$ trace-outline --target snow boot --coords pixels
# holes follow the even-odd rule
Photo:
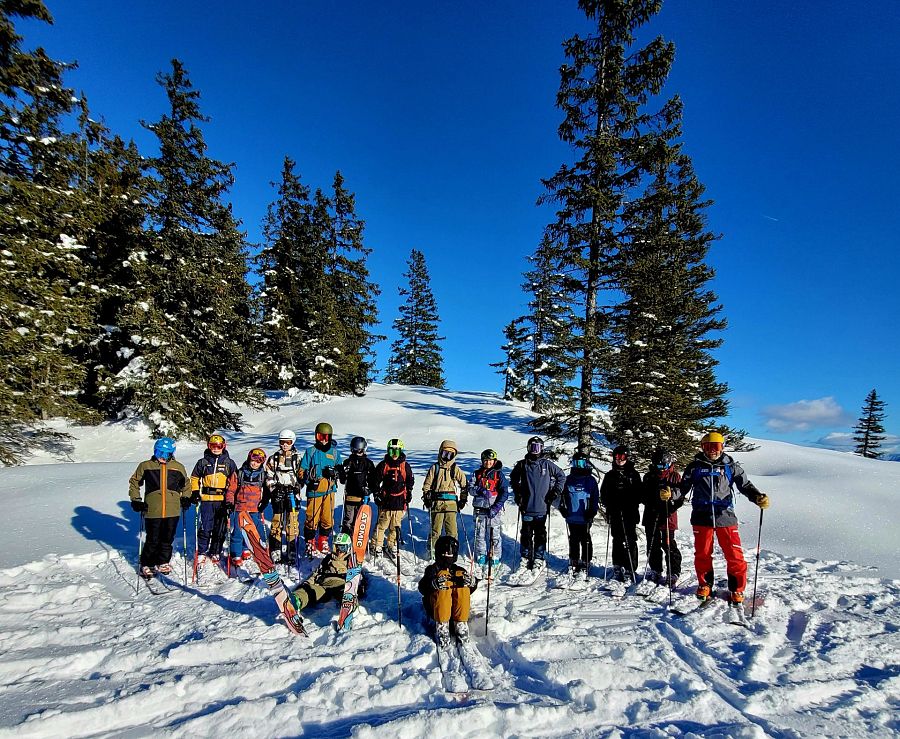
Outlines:
[[[463,621],[458,622],[454,622],[454,628],[456,635],[457,639],[461,642],[467,642],[469,638],[469,630],[468,623]]]
[[[251,560],[252,558],[252,551],[250,550],[245,549],[242,553],[241,557],[244,561]]]
[[[396,558],[396,550],[388,544],[385,546],[383,551],[384,557],[393,562]]]
[[[586,583],[588,579],[588,572],[589,564],[584,562],[579,562],[576,568],[575,580],[579,582]]]
[[[660,584],[658,583],[664,582],[664,579],[660,573],[652,569],[649,569],[646,574],[645,581]]]
[[[238,556],[231,556],[231,563],[232,567],[238,568],[243,565],[243,561],[242,557]]]
[[[620,582],[625,582],[626,579],[625,570],[622,566],[616,566],[614,569],[614,579]]]

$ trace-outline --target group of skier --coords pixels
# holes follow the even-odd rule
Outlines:
[[[430,516],[428,554],[431,563],[418,585],[427,611],[442,638],[452,629],[460,639],[466,637],[470,594],[480,581],[498,571],[502,552],[502,513],[511,493],[519,514],[520,562],[509,578],[511,585],[532,583],[545,569],[548,515],[555,505],[566,521],[569,541],[569,579],[586,581],[593,554],[591,527],[597,515],[604,514],[612,541],[613,578],[635,583],[638,558],[636,527],[640,522],[646,531],[647,579],[674,586],[681,574],[681,555],[676,542],[677,509],[691,500],[699,599],[709,598],[713,584],[712,543],[716,537],[725,555],[731,601],[740,604],[746,584],[746,568],[734,513],[733,487],[763,509],[769,499],[750,482],[740,465],[723,451],[724,437],[713,431],[702,438],[701,450],[679,476],[673,454],[662,448],[654,451],[649,471],[641,478],[625,446],[613,449],[613,464],[599,486],[587,454],[575,452],[568,474],[546,455],[543,439],[529,438],[524,458],[514,464],[508,481],[495,450],[483,450],[480,465],[469,477],[457,464],[458,446],[452,439],[443,441],[422,485],[423,503]],[[377,465],[367,457],[367,440],[354,436],[346,461],[337,448],[330,424],[322,422],[315,427],[315,443],[301,455],[295,448],[296,434],[288,428],[279,434],[279,450],[268,457],[262,448],[253,448],[238,469],[221,434],[213,434],[190,475],[174,457],[175,441],[167,438],[156,440],[152,458],[140,464],[131,478],[129,493],[133,510],[141,512],[146,534],[139,565],[143,578],[171,572],[172,545],[180,512],[197,505],[195,569],[216,561],[230,532],[230,564],[238,568],[254,555],[234,513],[247,513],[261,540],[266,540],[261,514],[270,504],[273,508],[266,560],[295,563],[301,550],[299,512],[305,490],[303,549],[308,556],[325,556],[323,563],[292,595],[297,610],[330,597],[341,597],[350,560],[352,530],[360,508],[373,500],[379,509],[370,551],[374,557],[397,558],[402,520],[411,503],[415,479],[400,438],[390,438],[384,458]],[[458,565],[460,512],[472,498],[475,539],[471,574]],[[338,482],[344,485],[344,506],[340,532],[330,547]]]

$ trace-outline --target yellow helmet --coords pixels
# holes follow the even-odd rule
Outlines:
[[[718,432],[709,432],[705,434],[701,440],[701,444],[714,443],[724,444],[725,440],[723,435]]]

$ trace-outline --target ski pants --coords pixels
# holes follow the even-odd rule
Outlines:
[[[221,552],[226,536],[228,518],[226,514],[223,501],[200,501],[200,522],[198,534],[198,550],[200,555],[218,556]]]
[[[432,619],[440,624],[452,620],[456,622],[468,622],[470,611],[470,589],[466,587],[451,587],[445,590],[437,590],[429,595],[424,605]],[[443,570],[444,575],[450,576],[449,570]]]
[[[532,516],[522,515],[520,543],[522,558],[528,561],[529,567],[536,560],[544,560],[545,556],[547,540],[547,516]]]
[[[312,605],[332,599],[340,600],[344,592],[346,581],[346,577],[335,575],[329,575],[322,578],[313,577],[305,581],[294,591],[293,596],[294,605],[298,611]]]
[[[231,527],[231,533],[230,554],[234,557],[240,556],[244,550],[251,550],[251,546],[249,541],[242,530],[239,523],[239,512],[235,512],[232,516]],[[261,521],[260,515],[255,509],[251,511],[245,513],[250,517],[254,524],[261,540],[264,538],[265,534]]]
[[[634,581],[634,572],[638,564],[638,553],[636,525],[625,523],[620,512],[611,512],[609,525],[610,525],[612,544],[612,561],[614,567],[623,569]]]
[[[571,566],[577,567],[581,566],[585,567],[589,566],[593,556],[593,546],[590,531],[592,523],[568,523],[569,545],[569,562]]]
[[[145,518],[144,522],[146,534],[146,538],[141,552],[140,565],[152,567],[170,562],[173,550],[173,541],[177,530],[178,516],[163,518]]]
[[[437,540],[443,533],[458,539],[457,517],[458,513],[456,501],[436,501],[430,509],[431,523],[431,528],[428,543],[429,559],[434,560],[434,547]]]
[[[281,551],[282,530],[286,533],[287,549],[291,552],[295,547],[295,543],[299,535],[299,514],[291,505],[289,499],[285,498],[277,502],[273,500],[272,505],[273,513],[269,536],[269,552]]]
[[[345,498],[343,506],[343,510],[341,524],[341,533],[346,533],[352,535],[357,513],[363,504],[363,500],[355,501],[349,501]]]
[[[729,590],[733,592],[742,592],[746,589],[747,567],[737,525],[725,527],[719,527],[693,526],[695,547],[695,568],[699,583],[704,583],[714,586],[713,557],[714,533],[726,559],[726,568]]]
[[[402,524],[404,516],[404,510],[398,511],[379,509],[378,519],[375,532],[374,545],[376,551],[381,549],[384,541],[385,535],[387,533],[388,546],[396,550],[399,544],[397,534],[397,530]]]
[[[662,523],[663,527],[653,526],[645,526],[647,546],[648,565],[650,569],[658,573],[662,573],[663,556],[665,556],[668,574],[677,576],[681,574],[682,556],[676,542],[675,531],[670,530],[665,524],[666,520],[661,518],[657,523]]]
[[[499,564],[502,550],[502,525],[499,515],[492,519],[489,514],[475,513],[475,550],[476,562],[481,565],[486,564],[489,551],[494,565]],[[488,532],[490,528],[491,545],[488,544]]]
[[[333,528],[334,498],[335,493],[330,493],[317,497],[308,497],[306,505],[306,516],[304,524],[304,539],[310,544],[317,536],[326,538],[330,536]]]

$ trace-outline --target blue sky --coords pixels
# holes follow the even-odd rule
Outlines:
[[[501,381],[487,365],[499,359],[503,326],[524,309],[520,275],[551,214],[534,206],[545,178],[570,156],[555,134],[561,116],[554,106],[563,39],[587,27],[575,0],[461,0],[455,3],[386,2],[183,2],[127,3],[104,0],[47,0],[55,26],[21,25],[28,45],[43,44],[53,57],[80,62],[68,82],[87,94],[93,114],[152,154],[153,140],[137,123],[159,119],[166,101],[154,78],[176,56],[185,63],[210,122],[204,129],[211,156],[236,163],[232,201],[251,241],[260,240],[260,224],[284,155],[292,156],[307,184],[328,188],[336,168],[342,171],[366,222],[372,272],[384,291],[379,305],[387,333],[399,302],[397,288],[411,247],[425,252],[441,314],[448,385],[456,389],[498,389]],[[732,422],[761,437],[811,442],[848,430],[873,386],[888,403],[887,431],[900,432],[898,249],[900,229],[900,147],[895,143],[900,115],[900,62],[893,45],[900,32],[900,2],[876,0],[854,7],[832,0],[801,7],[772,0],[750,4],[717,0],[670,0],[644,33],[664,35],[678,46],[668,91],[685,99],[684,143],[711,198],[710,229],[722,234],[710,257],[719,274],[714,283],[729,322],[720,358],[720,378],[731,386]]]

